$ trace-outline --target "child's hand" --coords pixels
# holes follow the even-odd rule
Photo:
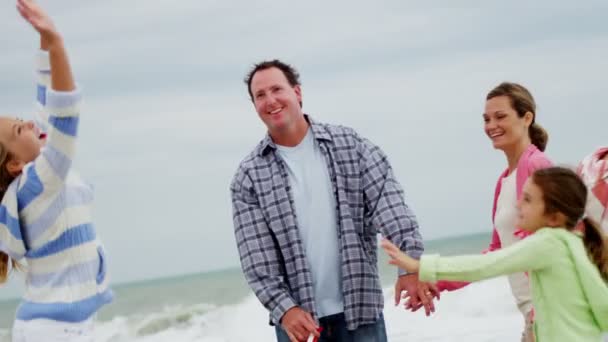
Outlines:
[[[410,257],[404,253],[396,246],[387,239],[383,239],[381,242],[381,246],[390,257],[389,264],[395,265],[411,273],[416,273],[419,269],[419,261],[414,259]]]
[[[41,39],[46,41],[47,43],[51,44],[60,37],[50,17],[45,13],[43,9],[32,0],[17,0],[16,8],[25,20],[30,23],[35,30],[41,35]]]

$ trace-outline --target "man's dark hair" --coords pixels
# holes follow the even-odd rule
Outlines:
[[[296,69],[292,66],[277,59],[269,61],[263,61],[256,64],[251,69],[247,74],[244,81],[247,85],[249,94],[252,101],[253,101],[253,96],[251,88],[251,84],[253,76],[259,71],[274,68],[281,70],[284,75],[291,86],[301,85],[300,80],[299,81],[300,76]]]

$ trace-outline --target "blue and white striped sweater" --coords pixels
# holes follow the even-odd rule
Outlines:
[[[49,78],[47,53],[41,52],[38,69],[39,74],[38,101],[40,113],[49,113],[47,144],[35,160],[24,167],[22,174],[13,181],[6,192],[0,206],[0,249],[18,261],[25,257],[27,264],[26,292],[15,317],[21,320],[43,318],[68,322],[78,322],[88,319],[103,305],[112,301],[113,294],[109,287],[103,248],[96,235],[91,216],[93,196],[92,190],[71,168],[77,134],[80,96],[79,92],[55,92],[47,88]]]

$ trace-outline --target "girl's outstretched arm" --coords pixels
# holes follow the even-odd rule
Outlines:
[[[387,239],[383,239],[381,242],[381,246],[386,252],[390,258],[389,263],[398,267],[406,270],[410,273],[418,273],[420,262],[404,253],[395,245]]]
[[[41,43],[41,47],[48,50],[49,54],[51,69],[51,86],[54,91],[72,91],[76,88],[66,50],[64,46],[62,37],[56,29],[54,24],[50,17],[45,13],[43,9],[32,0],[17,0],[17,9],[21,15],[40,35]]]
[[[81,97],[74,80],[62,36],[56,28],[52,20],[46,12],[32,0],[17,0],[16,7],[21,16],[39,33],[41,50],[47,50],[40,53],[39,63],[47,74],[38,85],[38,101],[43,107],[44,114],[48,114],[48,134],[45,145],[40,154],[35,160],[33,164],[26,164],[22,172],[21,183],[30,190],[25,198],[21,198],[21,202],[28,203],[36,198],[44,190],[59,190],[64,182],[71,167],[74,156],[79,122],[79,106]],[[48,68],[50,64],[50,88],[47,88],[48,81]],[[48,65],[42,65],[47,63],[47,51],[48,53]]]
[[[537,270],[550,266],[555,258],[555,253],[560,253],[565,244],[555,235],[557,228],[544,228],[529,237],[510,246],[488,254],[444,257],[436,255],[423,255],[418,265],[412,258],[393,250],[389,254],[391,258],[390,264],[408,267],[419,272],[420,280],[434,282],[442,279],[460,281],[476,281],[519,272]]]

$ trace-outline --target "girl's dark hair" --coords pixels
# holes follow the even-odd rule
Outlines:
[[[541,189],[545,208],[545,213],[549,214],[554,213],[562,213],[566,218],[566,229],[573,231],[584,215],[587,198],[587,189],[585,185],[575,172],[569,169],[561,167],[551,167],[549,168],[537,170],[532,176],[532,181]],[[584,236],[583,241],[588,254],[592,262],[596,264],[603,278],[608,282],[608,243],[603,233],[596,224],[587,217],[582,220],[584,228]]]
[[[523,86],[519,84],[510,82],[503,82],[488,93],[485,100],[501,96],[505,96],[509,98],[512,107],[517,113],[520,118],[525,116],[527,112],[533,113],[533,119],[528,131],[531,141],[540,151],[545,151],[548,140],[548,134],[544,128],[535,122],[536,120],[536,103],[531,93]]]

